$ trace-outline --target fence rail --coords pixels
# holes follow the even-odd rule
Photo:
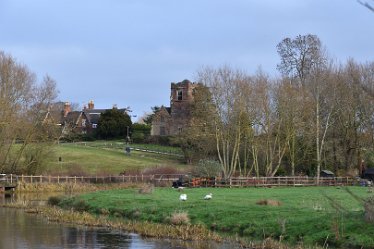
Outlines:
[[[32,183],[86,183],[97,184],[120,183],[151,183],[157,186],[172,186],[173,182],[179,182],[182,186],[191,187],[264,187],[307,186],[349,186],[361,184],[355,178],[347,177],[320,177],[317,183],[317,178],[311,177],[234,177],[227,179],[217,178],[193,178],[186,175],[176,174],[160,174],[158,175],[131,175],[109,176],[43,176],[7,175],[0,178],[0,182],[4,184],[16,184],[17,182]]]

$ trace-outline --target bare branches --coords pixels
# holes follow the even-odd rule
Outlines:
[[[361,1],[362,0],[357,0],[358,3],[364,6],[370,10],[374,12],[374,5],[373,7],[370,3]]]

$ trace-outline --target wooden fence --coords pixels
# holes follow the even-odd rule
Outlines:
[[[172,182],[180,179],[181,175],[132,175],[110,176],[41,176],[27,176],[23,175],[17,176],[13,175],[12,177],[8,176],[6,181],[16,183],[16,182],[33,183],[80,183],[103,184],[128,183],[151,183],[157,186],[172,186]]]
[[[277,187],[293,186],[297,187],[298,186],[350,186],[359,184],[360,183],[353,178],[349,177],[320,177],[317,183],[317,178],[313,177],[232,177],[226,181],[215,179],[215,187],[268,187],[279,186]]]
[[[360,182],[350,177],[329,177],[319,178],[319,183],[317,183],[317,178],[311,177],[233,177],[226,180],[219,178],[193,178],[186,175],[172,174],[162,174],[158,175],[132,175],[110,176],[26,176],[8,175],[2,178],[2,181],[7,183],[14,184],[18,182],[33,183],[86,183],[97,184],[120,183],[150,183],[156,186],[172,186],[173,182],[181,182],[182,186],[191,187],[266,187],[307,186],[349,186],[361,184]]]

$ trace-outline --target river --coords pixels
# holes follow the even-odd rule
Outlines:
[[[174,248],[185,249],[223,249],[234,248],[233,245],[223,244],[219,244],[212,242],[198,242],[175,240],[145,239],[136,234],[100,228],[62,224],[54,222],[50,222],[42,216],[33,214],[27,213],[20,209],[6,208],[0,208],[0,249],[96,249],[117,249],[115,248],[128,249],[142,248],[151,249],[170,249]],[[39,197],[35,199],[35,203],[43,202]],[[10,201],[10,198],[3,198],[3,201]],[[18,198],[13,196],[12,198]]]

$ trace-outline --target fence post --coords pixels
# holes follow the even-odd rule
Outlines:
[[[10,176],[10,183],[12,184],[13,183],[12,174]]]
[[[42,175],[40,175],[40,183],[42,183]]]
[[[231,189],[232,182],[232,178],[230,176],[229,182],[229,186]]]
[[[57,176],[57,181],[59,184],[59,176]]]
[[[76,176],[74,176],[74,184],[76,184]]]

